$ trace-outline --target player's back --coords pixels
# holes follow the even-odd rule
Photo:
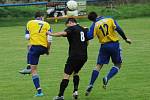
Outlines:
[[[80,58],[87,57],[87,39],[86,35],[87,37],[86,33],[87,35],[87,30],[82,27],[79,25],[74,25],[76,26],[72,26],[68,28],[70,30],[70,34],[69,32],[67,36],[69,43],[69,47],[70,45],[69,50],[69,56]]]
[[[27,30],[29,31],[30,35],[30,44],[33,45],[41,45],[45,47],[47,47],[47,37],[46,32],[50,29],[50,25],[46,22],[41,20],[32,20],[28,22],[27,25]]]
[[[103,43],[101,44],[109,42],[114,41],[114,42],[119,40],[117,33],[115,31],[116,26],[114,20],[111,18],[103,18],[99,20],[95,23],[94,35],[98,35],[97,36],[99,40],[99,42]]]

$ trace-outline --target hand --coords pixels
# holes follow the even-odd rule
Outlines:
[[[131,40],[127,38],[125,41],[127,42],[125,43],[131,44]]]

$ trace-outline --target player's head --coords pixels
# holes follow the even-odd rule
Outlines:
[[[39,19],[43,20],[44,18],[44,13],[39,11],[38,10],[35,14],[35,18],[38,19]]]
[[[90,12],[88,15],[88,19],[91,21],[95,22],[97,17],[97,13],[95,12]]]
[[[65,24],[66,24],[67,27],[77,25],[77,22],[75,18],[68,18]]]

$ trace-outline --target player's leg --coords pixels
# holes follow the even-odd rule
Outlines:
[[[71,61],[72,62],[68,57],[68,59],[65,66],[64,73],[64,77],[61,82],[60,85],[60,87],[59,91],[58,96],[56,96],[52,99],[55,100],[64,100],[64,94],[65,90],[67,87],[69,83],[69,79],[71,74],[73,73],[73,69],[71,65]]]
[[[19,71],[19,73],[24,74],[30,74],[31,72],[31,68],[29,62],[29,52],[27,55],[27,67],[22,70]],[[28,45],[28,52],[31,46]]]
[[[37,91],[37,94],[34,96],[43,96],[42,90],[40,86],[40,80],[39,76],[37,72],[37,65],[31,65],[31,67],[32,79],[35,87]]]
[[[101,65],[97,64],[96,67],[92,72],[90,82],[86,90],[85,96],[86,95],[87,97],[90,93],[92,89],[95,82],[99,75],[99,72],[103,66],[104,65]]]
[[[96,68],[92,71],[90,82],[86,90],[86,91],[85,95],[88,96],[91,91],[93,87],[94,83],[98,77],[99,76],[99,72],[103,66],[103,64],[108,64],[110,57],[109,53],[107,53],[106,47],[103,45],[101,45],[101,48],[100,48],[98,57],[97,62]]]
[[[43,96],[42,90],[40,86],[40,78],[37,72],[37,66],[39,61],[40,55],[44,53],[46,50],[45,48],[37,46],[32,46],[29,52],[29,60],[31,68],[32,79],[35,87],[37,91],[37,94],[34,96]]]
[[[114,64],[114,65],[110,70],[108,73],[103,79],[104,88],[106,88],[107,85],[109,80],[115,76],[118,72],[121,67],[122,60],[121,56],[121,52],[120,54],[121,50],[119,46],[119,43],[114,43],[113,48],[111,50],[111,57],[112,61]]]
[[[73,79],[74,88],[73,93],[73,97],[74,99],[78,99],[78,88],[80,80],[80,78],[78,74],[81,69],[87,60],[88,59],[78,59],[80,60],[76,60],[73,65],[74,70]]]
[[[52,99],[55,100],[64,100],[64,94],[66,88],[67,88],[69,81],[69,79],[70,75],[69,75],[65,73],[64,72],[64,77],[61,82],[60,85],[60,87],[59,91],[58,96],[56,96]]]
[[[73,78],[74,89],[73,92],[73,98],[76,99],[78,98],[78,89],[80,78],[78,74],[79,73],[74,73]]]

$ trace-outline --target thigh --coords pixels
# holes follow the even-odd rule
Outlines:
[[[69,75],[71,75],[74,71],[74,73],[78,73],[81,69],[87,60],[88,59],[76,59],[68,58],[68,59],[65,66],[64,72]]]
[[[78,73],[84,65],[87,60],[88,59],[78,59],[80,60],[75,60],[73,65],[74,73]]]
[[[38,52],[38,48],[34,47],[31,47],[28,54],[29,62],[29,64],[33,65],[37,65],[39,61],[40,54]]]
[[[101,64],[99,65],[104,64],[108,64],[110,59],[110,55],[109,51],[108,51],[106,46],[105,45],[101,45],[101,47],[100,47],[98,56],[97,60],[97,64]]]
[[[65,65],[64,72],[65,73],[69,75],[71,75],[73,72],[73,65],[72,67],[73,61],[69,58],[68,58]]]
[[[115,44],[113,49],[112,50],[111,58],[113,63],[116,64],[122,63],[122,59],[121,52],[122,51],[119,45],[119,43],[117,44]]]

